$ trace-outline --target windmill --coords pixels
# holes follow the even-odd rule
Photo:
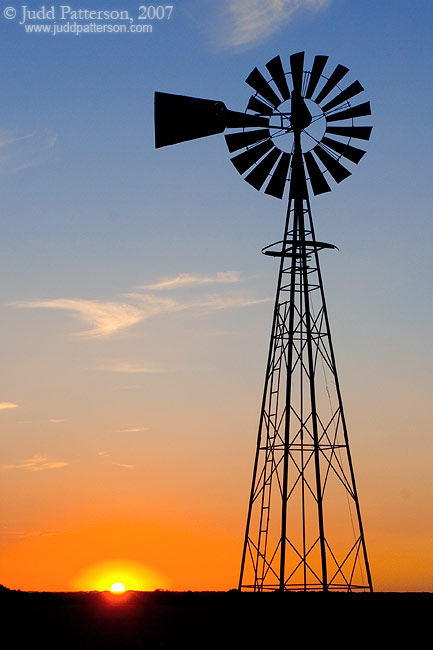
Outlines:
[[[279,199],[289,196],[283,239],[262,249],[265,255],[280,259],[276,295],[241,564],[239,589],[254,591],[372,591],[372,583],[357,491],[319,261],[319,252],[336,246],[316,240],[309,198],[310,187],[314,196],[330,191],[332,182],[340,183],[351,174],[346,161],[357,164],[366,152],[352,144],[352,140],[369,140],[372,127],[358,123],[371,113],[369,102],[352,103],[364,89],[358,81],[344,85],[348,68],[338,64],[328,77],[325,71],[329,57],[316,55],[310,70],[304,68],[304,51],[289,57],[289,70],[285,71],[279,55],[266,64],[267,78],[256,67],[245,81],[256,92],[250,97],[245,114],[229,110],[223,102],[155,92],[155,143],[157,148],[235,129],[225,136],[233,165],[251,186]]]

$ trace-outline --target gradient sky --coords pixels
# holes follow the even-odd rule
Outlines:
[[[346,182],[311,202],[318,238],[336,244],[340,250],[322,253],[322,268],[375,589],[432,591],[432,341],[431,212],[432,4],[430,0],[176,0],[171,20],[154,21],[152,34],[27,34],[17,20],[4,18],[3,7],[21,7],[13,0],[7,0],[0,11],[1,95],[0,111],[1,309],[2,372],[0,378],[1,582],[11,588],[49,590],[104,588],[120,572],[133,588],[232,589],[237,583],[277,269],[276,262],[260,255],[260,248],[282,237],[285,203],[259,193],[242,180],[230,162],[222,135],[155,151],[153,141],[153,94],[155,90],[223,100],[229,108],[243,111],[252,92],[243,81],[256,65],[303,50],[309,62],[318,53],[350,68],[351,81],[359,78],[372,105],[374,127],[367,154]],[[70,5],[93,9],[126,9],[137,16],[139,3],[128,0],[91,0]],[[38,9],[43,4],[30,0],[27,7]]]

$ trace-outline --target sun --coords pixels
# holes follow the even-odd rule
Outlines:
[[[157,589],[166,588],[168,581],[164,576],[146,566],[139,563],[121,559],[116,560],[101,562],[85,569],[73,579],[72,585],[75,589],[87,591],[91,590],[104,591],[108,591],[114,594],[120,594],[126,591],[150,591]]]

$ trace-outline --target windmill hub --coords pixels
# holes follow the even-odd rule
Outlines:
[[[300,93],[294,90],[292,94],[292,113],[290,119],[292,125],[294,130],[299,132],[307,128],[311,123],[312,119],[310,111],[309,111],[303,98]]]
[[[285,101],[275,110],[270,118],[270,135],[276,146],[282,151],[291,154],[294,146],[294,130],[296,127],[296,120],[293,116],[292,99]],[[308,115],[304,126],[301,125],[301,143],[303,152],[310,152],[323,138],[326,131],[326,121],[324,113],[316,103],[308,99],[303,100],[308,111]]]

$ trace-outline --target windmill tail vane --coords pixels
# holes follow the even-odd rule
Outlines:
[[[349,69],[339,64],[327,75],[328,56],[315,56],[310,70],[304,70],[304,52],[289,56],[287,72],[279,55],[266,64],[267,78],[255,67],[245,81],[255,92],[249,99],[245,113],[228,110],[223,102],[157,92],[155,96],[155,144],[157,148],[232,130],[225,138],[234,168],[257,190],[280,199],[289,196],[283,240],[263,249],[265,255],[280,259],[271,334],[259,423],[241,564],[239,589],[255,591],[373,591],[357,489],[319,261],[319,252],[336,246],[316,240],[308,190],[317,195],[331,191],[330,182],[339,183],[351,175],[345,160],[357,165],[366,152],[352,144],[352,140],[369,140],[372,128],[358,122],[371,113],[369,102],[351,103],[364,89],[358,81],[341,87]]]

